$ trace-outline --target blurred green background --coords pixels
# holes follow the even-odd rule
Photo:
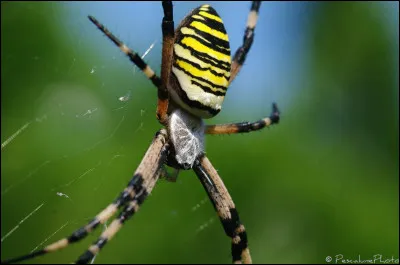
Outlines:
[[[206,137],[207,154],[223,179],[233,198],[248,233],[254,263],[326,263],[326,256],[343,255],[344,259],[367,260],[378,254],[385,259],[399,258],[399,198],[398,99],[399,92],[398,3],[351,2],[289,3],[264,2],[261,7],[255,42],[242,71],[230,89],[222,112],[207,124],[256,120],[270,113],[270,104],[276,99],[282,110],[281,124],[253,134]],[[20,255],[67,235],[84,224],[115,198],[128,182],[160,125],[155,118],[156,92],[149,81],[85,18],[90,12],[132,48],[143,54],[153,41],[157,41],[146,59],[158,73],[160,63],[162,10],[160,3],[107,3],[92,3],[40,2],[1,2],[1,205],[1,260]],[[180,173],[177,183],[159,182],[141,209],[97,256],[94,263],[230,263],[230,244],[202,187],[192,171]],[[250,3],[212,3],[224,20],[233,50],[240,44]],[[89,238],[62,251],[29,261],[33,263],[69,263],[74,261],[101,232],[101,228]],[[175,3],[175,25],[200,2]]]

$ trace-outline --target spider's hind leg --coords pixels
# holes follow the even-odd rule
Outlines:
[[[231,197],[222,180],[213,166],[206,156],[201,156],[196,162],[193,169],[204,187],[213,205],[219,216],[225,232],[232,240],[231,246],[231,250],[233,263],[243,263],[247,264],[252,263],[252,261],[248,246],[247,235],[245,228],[240,221],[238,212]]]

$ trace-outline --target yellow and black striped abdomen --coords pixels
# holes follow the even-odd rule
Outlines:
[[[208,5],[203,5],[192,11],[182,22],[176,31],[172,67],[173,78],[177,80],[176,85],[171,88],[171,93],[172,99],[182,107],[194,115],[203,118],[210,118],[219,113],[229,83],[231,63],[229,40],[222,20],[213,8]]]

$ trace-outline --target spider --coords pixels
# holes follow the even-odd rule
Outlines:
[[[276,104],[272,103],[272,115],[252,123],[248,122],[204,126],[203,119],[211,118],[219,113],[229,84],[235,79],[243,64],[252,44],[259,10],[261,2],[252,1],[242,45],[237,49],[232,62],[228,37],[222,19],[210,5],[203,5],[190,12],[174,31],[173,10],[172,1],[162,1],[164,16],[162,22],[162,34],[163,38],[161,72],[161,77],[157,76],[138,54],[129,48],[92,16],[88,16],[89,20],[120,48],[139,69],[152,81],[158,92],[158,99],[156,115],[159,122],[165,127],[158,131],[129,183],[116,199],[84,226],[80,228],[67,237],[48,245],[42,249],[23,256],[4,261],[4,263],[18,262],[59,250],[84,238],[98,226],[104,223],[120,210],[120,213],[94,243],[77,259],[76,263],[88,263],[122,227],[125,222],[136,213],[161,176],[169,180],[175,181],[179,170],[193,169],[206,191],[219,217],[225,232],[231,239],[231,253],[233,263],[252,263],[245,228],[239,219],[239,215],[226,187],[204,152],[204,134],[231,134],[255,131],[279,122],[279,111]],[[165,164],[175,170],[174,176],[169,175],[165,168]]]

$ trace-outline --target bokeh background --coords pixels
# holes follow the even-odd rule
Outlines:
[[[244,135],[206,137],[207,153],[233,197],[247,230],[254,263],[326,263],[326,257],[340,255],[349,260],[369,260],[380,254],[383,259],[399,258],[399,152],[398,145],[399,57],[398,2],[264,2],[261,6],[255,41],[241,72],[230,88],[221,113],[207,124],[255,120],[270,114],[272,101],[278,102],[282,112],[281,123],[269,129]],[[115,198],[128,182],[160,125],[155,118],[156,89],[86,17],[90,13],[141,55],[154,43],[145,60],[160,73],[162,4],[154,2],[1,2],[1,260],[29,252],[70,233],[85,223]],[[202,187],[192,171],[180,173],[177,183],[159,182],[140,210],[95,259],[94,263],[230,263],[230,244]],[[241,43],[250,4],[246,2],[211,2],[224,21],[234,51]],[[75,260],[101,232],[102,227],[89,238],[60,252],[35,259],[30,263],[69,263]],[[201,2],[176,2],[174,6],[175,25]]]

